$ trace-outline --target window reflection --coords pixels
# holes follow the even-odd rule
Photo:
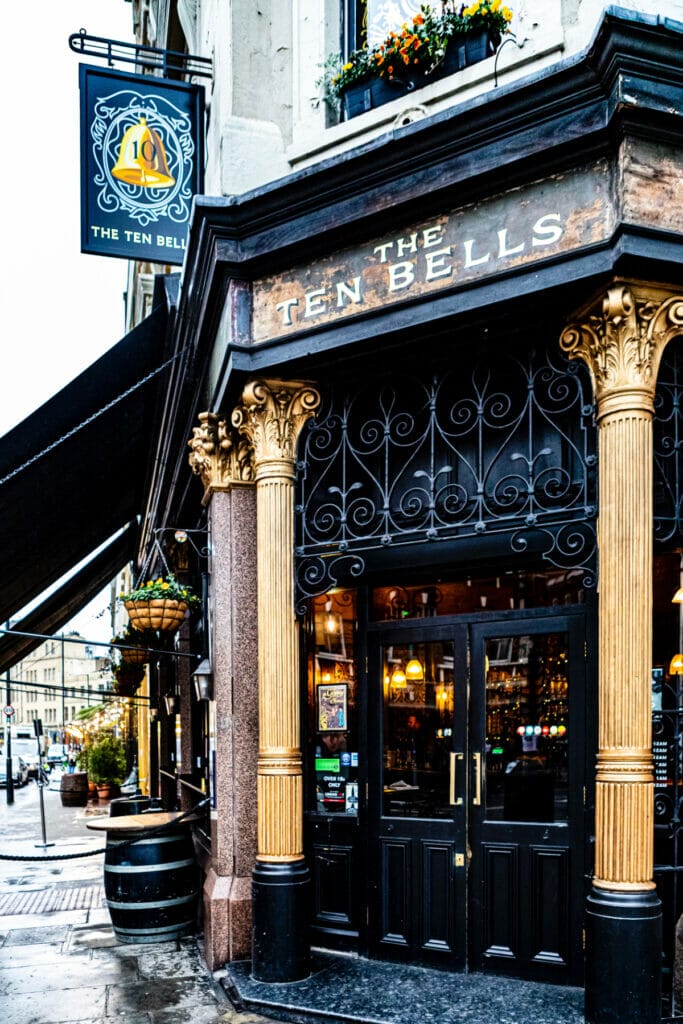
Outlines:
[[[358,808],[358,769],[357,672],[355,644],[357,595],[355,590],[338,590],[313,600],[310,626],[313,642],[308,661],[308,698],[309,734],[313,739],[310,751],[310,771],[315,780],[314,807],[319,813],[356,815]]]
[[[568,760],[567,753],[568,719],[568,662],[567,635],[563,633],[494,638],[486,641],[486,815],[488,819],[514,821],[567,821]]]
[[[385,816],[401,816],[440,818],[449,816],[449,753],[452,747],[452,719],[454,703],[453,645],[447,641],[407,645],[386,646],[383,653],[383,812]]]

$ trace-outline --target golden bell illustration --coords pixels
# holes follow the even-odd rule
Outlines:
[[[145,117],[141,116],[138,124],[130,126],[125,132],[120,147],[117,161],[111,172],[113,176],[127,183],[147,188],[169,188],[176,182],[169,170],[164,145],[158,133],[148,125]]]

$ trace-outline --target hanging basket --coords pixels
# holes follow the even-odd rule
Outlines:
[[[122,662],[131,665],[143,665],[149,660],[150,656],[148,652],[144,648],[130,649],[120,649],[120,655]]]
[[[124,604],[129,616],[131,626],[139,630],[148,629],[173,633],[179,628],[186,616],[189,607],[188,602],[162,598],[152,598],[148,600],[125,600]]]
[[[116,693],[121,696],[130,697],[134,696],[138,688],[144,677],[144,670],[141,666],[128,663],[122,663],[114,668],[114,688]]]

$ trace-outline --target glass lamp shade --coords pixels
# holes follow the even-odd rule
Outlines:
[[[195,694],[198,701],[211,700],[212,671],[208,659],[204,658],[192,675],[195,690]]]
[[[669,675],[683,674],[683,652],[675,654],[670,663],[669,670]]]
[[[396,689],[405,689],[407,685],[405,672],[401,668],[397,668],[392,672],[390,680],[392,687]]]
[[[424,676],[423,668],[421,662],[416,658],[411,658],[406,665],[405,674],[408,679],[415,680],[422,680]]]
[[[683,604],[683,587],[679,587],[672,598],[672,603]]]

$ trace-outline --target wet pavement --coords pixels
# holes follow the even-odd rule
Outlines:
[[[265,985],[252,981],[248,962],[232,964],[225,971],[209,972],[203,959],[201,934],[172,941],[134,945],[117,942],[103,896],[103,838],[86,829],[91,816],[108,814],[108,804],[90,804],[85,808],[62,808],[59,792],[44,792],[47,838],[56,845],[43,849],[37,787],[20,791],[13,806],[0,805],[0,1021],[5,1024],[267,1024],[270,1020],[326,1024],[529,1024],[582,1024],[583,991],[482,975],[466,975],[316,952],[311,977],[298,983]],[[70,859],[50,860],[65,853]]]
[[[0,807],[0,921],[0,1018],[4,1024],[227,1024],[266,1024],[266,1018],[250,1012],[234,1010],[220,984],[224,972],[209,972],[201,956],[201,935],[171,941],[134,945],[117,942],[103,898],[103,839],[85,829],[89,817],[108,813],[108,804],[89,804],[87,808],[62,808],[59,793],[44,791],[47,840],[55,844],[43,850],[37,787],[33,785],[17,793],[14,805]],[[95,854],[66,860],[49,860],[53,855]]]

